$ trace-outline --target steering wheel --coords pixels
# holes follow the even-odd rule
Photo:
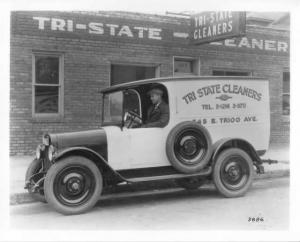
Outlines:
[[[132,111],[127,111],[124,116],[125,126],[128,128],[132,128],[133,124],[140,125],[142,124],[142,118],[136,113]],[[127,123],[126,121],[128,120],[129,122]]]

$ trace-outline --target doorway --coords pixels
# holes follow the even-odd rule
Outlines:
[[[115,85],[119,84],[133,81],[146,79],[158,77],[159,75],[159,67],[155,66],[148,66],[136,65],[116,64],[112,64],[111,67],[111,85]]]

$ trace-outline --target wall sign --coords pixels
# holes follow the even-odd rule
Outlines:
[[[45,26],[48,24],[52,31],[74,32],[79,30],[84,31],[89,34],[102,35],[118,36],[122,36],[132,38],[146,38],[160,40],[162,39],[161,34],[162,29],[158,28],[154,28],[143,26],[132,26],[119,24],[109,23],[96,22],[82,23],[76,23],[72,20],[68,19],[67,20],[59,18],[50,18],[37,16],[32,19],[35,20],[40,30],[45,30]]]
[[[268,39],[262,39],[246,37],[241,37],[243,38],[224,39],[226,40],[215,42],[211,42],[208,44],[212,45],[229,47],[240,48],[244,48],[256,50],[271,51],[288,53],[289,51],[289,45],[287,41],[276,40]]]
[[[196,14],[191,17],[191,31],[190,35],[191,44],[200,44],[220,40],[245,35],[246,31],[246,12],[221,11],[214,11],[212,12],[204,12]]]
[[[160,45],[168,45],[173,46],[182,45],[186,46],[190,44],[194,45],[193,39],[194,32],[188,33],[190,26],[187,21],[181,24],[165,23],[157,23],[153,21],[147,21],[136,19],[128,19],[116,17],[90,16],[76,13],[64,12],[54,12],[12,12],[12,22],[11,33],[14,35],[26,35],[46,37],[55,37],[73,39],[86,39],[96,41],[123,41],[127,43],[134,43]],[[221,34],[223,40],[219,40],[220,36],[213,36],[214,42],[211,41],[206,44],[199,45],[199,48],[208,48],[216,50],[223,49],[242,49],[250,53],[259,52],[272,54],[276,53],[281,54],[289,54],[289,39],[285,36],[278,34],[272,35],[261,33],[256,33],[249,29],[246,36],[242,36],[234,38]],[[237,12],[219,12],[211,17],[216,19],[213,27],[204,29],[204,22],[207,26],[209,18],[196,19],[198,28],[201,22],[203,27],[201,31],[206,33],[205,38],[216,31],[225,31],[234,29],[235,20],[234,19]],[[201,40],[197,39],[194,41],[204,41],[203,38]]]

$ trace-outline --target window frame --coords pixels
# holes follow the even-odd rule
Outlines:
[[[199,57],[183,56],[173,56],[173,76],[200,76],[200,59]],[[187,61],[192,62],[192,72],[190,73],[175,73],[175,62],[176,60],[181,61]]]
[[[123,126],[123,122],[124,110],[123,112],[124,106],[124,94],[123,90],[118,90],[116,91],[111,92],[107,93],[104,93],[102,96],[102,108],[101,117],[102,115],[101,122],[101,126],[111,126],[109,125],[117,126],[121,128]],[[106,96],[108,97],[108,101],[109,107],[110,109],[110,102],[109,97],[111,94],[118,93],[119,91],[122,95],[121,114],[121,119],[122,119],[121,123],[117,122],[118,121],[110,122],[106,122],[105,119],[105,104],[106,104],[105,100]]]
[[[112,71],[111,73],[112,67],[113,65],[128,66],[146,67],[151,67],[155,68],[155,78],[159,78],[161,75],[161,63],[151,63],[145,62],[147,63],[141,62],[134,62],[116,61],[111,61],[113,60],[109,61],[109,86],[112,86]]]
[[[58,118],[62,118],[64,114],[64,54],[60,52],[37,51],[36,51],[33,51],[32,54],[32,117],[35,118],[41,119],[54,118],[54,119]],[[36,83],[36,57],[58,57],[59,61],[59,80],[58,84],[48,84]],[[56,113],[36,113],[35,110],[35,93],[36,95],[35,88],[37,86],[47,86],[58,87],[58,112]]]
[[[139,92],[133,88],[127,88],[129,89],[124,89],[107,93],[103,94],[102,97],[102,118],[101,125],[104,126],[114,125],[119,126],[122,128],[124,127],[124,114],[125,116],[124,107],[124,96],[125,98],[124,92],[128,91],[132,91],[137,95],[139,103],[139,111],[141,118],[142,116],[142,108],[141,97]],[[114,93],[118,93],[116,92],[121,92],[122,94],[122,121],[120,125],[118,122],[105,122],[105,96],[108,96]],[[109,104],[110,106],[110,103]]]

